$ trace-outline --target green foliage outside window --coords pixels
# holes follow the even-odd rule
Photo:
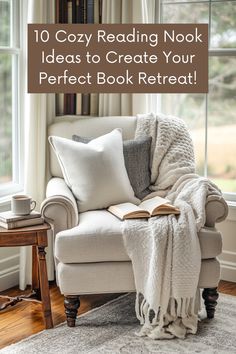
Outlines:
[[[228,192],[236,192],[236,78],[236,0],[228,1],[190,1],[184,0],[180,3],[180,1],[162,0],[162,23],[208,23],[211,17],[211,23],[209,24],[210,44],[210,49],[231,49],[231,55],[217,55],[217,53],[209,57],[209,93],[207,99],[205,95],[201,94],[162,95],[162,111],[166,113],[175,115],[184,118],[192,134],[194,143],[197,166],[197,172],[204,175],[205,169],[205,127],[207,118],[207,173],[208,177],[218,184],[223,191]]]
[[[11,181],[12,177],[12,57],[10,54],[2,53],[0,55],[0,183],[4,182]],[[10,46],[10,1],[0,1],[0,46]]]

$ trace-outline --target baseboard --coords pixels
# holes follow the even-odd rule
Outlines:
[[[227,251],[223,251],[222,255],[220,256],[221,274],[221,279],[224,280],[229,281],[236,282],[236,253],[234,252]]]
[[[236,264],[228,264],[228,262],[221,262],[221,280],[229,281],[234,282],[236,282]]]
[[[11,256],[1,260],[0,263],[0,291],[3,291],[19,284],[19,253],[15,255]]]

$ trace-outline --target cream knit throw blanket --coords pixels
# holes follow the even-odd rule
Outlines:
[[[207,196],[211,194],[221,194],[217,187],[204,178],[200,177],[194,173],[195,167],[192,141],[183,121],[173,117],[165,116],[156,116],[149,114],[138,117],[136,137],[145,136],[152,136],[151,190],[155,191],[151,193],[169,198],[170,202],[179,208],[181,213],[178,217],[172,215],[155,217],[148,219],[140,219],[126,220],[122,225],[123,236],[126,249],[132,263],[137,294],[136,301],[136,313],[138,318],[143,326],[138,335],[150,337],[154,339],[171,338],[175,337],[184,338],[187,333],[196,333],[198,320],[195,308],[195,304],[201,261],[201,255],[198,237],[197,233],[205,223],[205,204]]]

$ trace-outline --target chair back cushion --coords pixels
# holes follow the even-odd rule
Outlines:
[[[48,136],[52,135],[66,138],[71,139],[73,134],[76,134],[82,136],[95,138],[110,132],[117,127],[122,129],[123,140],[133,139],[134,137],[136,126],[136,117],[130,116],[119,116],[101,117],[77,118],[74,116],[66,116],[64,117],[57,118],[57,121],[49,126],[48,131]],[[63,177],[62,172],[56,157],[51,147],[49,147],[49,158],[50,172],[53,177]]]

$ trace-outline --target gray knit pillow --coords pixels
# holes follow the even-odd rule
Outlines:
[[[127,140],[123,142],[123,149],[125,164],[129,179],[135,194],[136,198],[142,199],[150,193],[149,187],[151,182],[150,163],[150,159],[151,137],[147,137],[145,138],[141,138],[137,140]],[[92,140],[92,138],[81,137],[77,135],[73,135],[72,140],[86,144]]]

